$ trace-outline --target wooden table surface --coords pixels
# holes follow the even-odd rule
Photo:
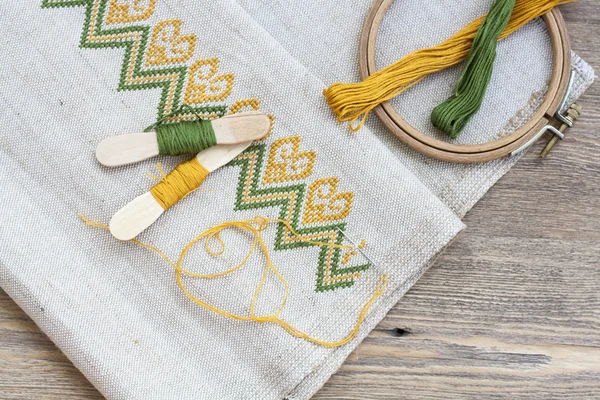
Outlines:
[[[440,257],[435,264],[378,326],[315,397],[322,399],[600,399],[600,84],[596,84],[579,100],[586,110],[575,128],[545,161],[536,157],[542,147],[540,143],[498,183],[465,217],[467,229]],[[99,399],[103,398],[16,304],[0,289],[0,399],[31,399],[46,400]],[[573,38],[573,49],[600,72],[600,5],[597,0],[583,0],[561,7]]]

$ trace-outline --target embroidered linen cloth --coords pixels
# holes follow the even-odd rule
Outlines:
[[[0,286],[20,305],[108,399],[309,399],[412,285],[463,226],[460,218],[517,159],[513,158],[472,166],[452,165],[427,159],[400,145],[372,118],[360,134],[348,134],[346,127],[336,123],[320,92],[334,80],[357,81],[356,50],[360,28],[371,1],[320,2],[149,0],[43,0],[0,4],[1,73],[0,194]],[[353,342],[333,350],[293,337],[276,325],[229,320],[195,305],[178,289],[172,268],[157,255],[131,243],[118,242],[106,232],[83,225],[77,212],[104,223],[121,207],[154,184],[145,174],[160,160],[167,171],[190,157],[162,158],[116,169],[103,168],[94,160],[95,145],[107,136],[138,131],[186,103],[208,118],[256,108],[272,115],[273,130],[267,139],[255,143],[228,166],[210,175],[203,187],[174,206],[140,237],[176,259],[184,246],[200,232],[219,223],[262,216],[287,219],[305,239],[345,243],[344,234],[358,242],[364,240],[374,267],[360,253],[297,243],[282,226],[273,225],[263,234],[273,261],[290,284],[289,300],[280,317],[315,338],[330,341],[342,339],[352,328],[384,272],[390,275],[389,287],[372,308]],[[550,74],[551,50],[543,22],[535,21],[501,44],[498,67],[483,109],[460,140],[481,142],[515,129],[534,112],[542,97]],[[486,10],[489,1],[466,6],[458,1],[435,1],[425,5],[395,3],[382,25],[378,57],[383,67],[413,49],[437,43]],[[245,268],[220,280],[184,282],[194,295],[231,312],[246,313],[264,266],[265,258],[256,253]],[[446,97],[459,70],[455,68],[432,77],[394,101],[414,125],[435,135],[425,116],[431,105]],[[235,265],[247,252],[251,241],[243,234],[229,232],[225,256],[217,260],[194,248],[185,259],[185,267],[203,273],[223,271]],[[257,313],[266,314],[275,311],[284,292],[271,276],[257,303]],[[594,74],[586,63],[574,55],[575,80],[571,96],[575,99],[590,85]],[[448,22],[446,10],[459,10]]]

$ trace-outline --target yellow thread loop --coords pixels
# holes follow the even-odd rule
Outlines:
[[[180,253],[177,262],[172,261],[163,251],[151,245],[133,239],[132,242],[157,253],[168,263],[175,268],[177,283],[184,294],[195,303],[208,310],[228,318],[243,321],[251,321],[259,323],[272,323],[281,327],[293,336],[327,347],[338,347],[348,343],[356,336],[373,303],[384,293],[389,282],[389,278],[387,274],[382,275],[372,297],[363,305],[353,329],[342,339],[337,341],[326,341],[315,338],[301,331],[278,317],[285,307],[289,296],[289,285],[271,260],[268,249],[261,236],[261,232],[265,231],[271,223],[282,223],[296,238],[300,238],[288,221],[280,219],[274,219],[258,216],[251,220],[227,222],[208,229],[189,242]],[[256,289],[249,308],[249,316],[237,315],[209,304],[191,294],[185,287],[183,281],[183,276],[204,279],[213,279],[234,273],[244,266],[253,254],[258,244],[266,260],[265,270]],[[193,273],[182,268],[183,260],[190,249],[199,241],[204,239],[207,253],[216,257],[222,255],[225,250],[225,244],[219,233],[230,228],[235,228],[246,231],[252,234],[254,238],[249,250],[242,262],[233,268],[220,273],[208,274]],[[283,286],[285,292],[281,303],[275,312],[269,315],[255,315],[256,304],[266,280],[271,272]],[[94,221],[79,213],[80,218],[89,226],[109,230],[109,226]],[[320,242],[304,241],[314,245],[345,249],[353,249],[349,246]],[[217,241],[220,250],[215,251],[210,248],[210,241]]]
[[[165,211],[182,199],[187,195],[198,188],[210,173],[206,168],[202,166],[196,158],[189,161],[179,164],[176,168],[167,175],[163,177],[160,183],[149,189],[153,196]]]

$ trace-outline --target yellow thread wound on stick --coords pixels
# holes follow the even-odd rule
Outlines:
[[[370,112],[381,103],[390,100],[399,95],[423,79],[428,75],[448,68],[466,59],[478,30],[485,19],[485,15],[473,21],[443,43],[433,47],[414,51],[398,61],[372,74],[362,82],[349,84],[336,83],[325,89],[323,93],[339,122],[349,121],[350,130],[355,132],[361,129]],[[517,0],[511,19],[501,36],[500,40],[505,38],[535,18],[550,12],[554,7],[571,2],[576,0]]]
[[[149,190],[155,199],[165,211],[175,204],[188,194],[197,189],[210,173],[206,168],[202,166],[196,158],[189,161],[179,164],[176,168],[167,175],[156,185]]]
[[[268,249],[261,236],[261,232],[267,229],[270,223],[282,223],[294,236],[300,237],[288,221],[280,219],[272,219],[258,216],[251,220],[227,222],[208,229],[189,242],[180,253],[177,262],[172,261],[163,251],[151,245],[132,239],[132,242],[157,253],[175,269],[178,286],[187,297],[197,304],[208,310],[228,318],[243,321],[252,321],[260,323],[272,323],[281,327],[293,336],[327,347],[338,347],[348,343],[356,336],[373,303],[384,293],[389,282],[389,278],[387,274],[382,275],[372,296],[362,307],[354,327],[343,339],[336,341],[326,341],[315,338],[301,331],[278,317],[285,307],[289,294],[289,288],[288,284],[271,260]],[[183,283],[183,276],[204,279],[213,279],[231,274],[244,266],[253,254],[257,244],[262,251],[266,260],[265,270],[255,291],[249,309],[249,316],[237,315],[209,304],[191,294],[185,287]],[[245,258],[235,267],[220,273],[208,274],[193,273],[182,268],[183,260],[189,250],[199,241],[204,239],[207,253],[216,257],[222,255],[225,249],[225,244],[220,234],[224,229],[235,228],[249,232],[254,236],[253,242]],[[269,315],[258,316],[255,312],[256,304],[269,273],[273,273],[284,288],[285,294],[280,305],[275,312]],[[88,226],[109,230],[109,226],[94,221],[82,214],[78,215]],[[345,249],[352,249],[351,246],[312,241],[304,241],[318,246],[327,246]],[[220,251],[211,250],[209,245],[212,240],[216,240],[220,246]]]

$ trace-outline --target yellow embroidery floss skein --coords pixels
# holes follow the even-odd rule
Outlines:
[[[163,177],[160,182],[151,188],[150,192],[154,198],[165,211],[189,194],[199,188],[202,183],[210,173],[203,165],[201,165],[197,158],[191,160],[180,164],[166,176],[163,172]]]
[[[280,219],[272,219],[258,216],[251,220],[227,222],[208,229],[193,239],[184,247],[176,261],[171,260],[163,251],[153,246],[134,239],[130,241],[156,253],[175,269],[177,283],[182,292],[191,300],[203,308],[227,318],[242,321],[251,321],[259,323],[271,323],[279,326],[291,335],[325,347],[338,347],[349,343],[357,334],[372,305],[385,291],[389,282],[389,277],[386,273],[382,275],[370,299],[364,304],[359,313],[356,323],[345,337],[336,341],[328,341],[315,338],[300,330],[278,317],[285,308],[289,295],[289,285],[272,261],[267,247],[262,238],[261,233],[266,230],[271,223],[282,223],[296,238],[300,237],[288,221]],[[241,269],[254,253],[257,246],[261,249],[266,261],[264,270],[249,307],[249,315],[240,315],[229,312],[208,303],[198,298],[188,291],[183,282],[183,276],[200,279],[214,279],[229,275]],[[184,269],[182,265],[185,257],[189,250],[198,242],[204,239],[206,252],[211,255],[217,257],[223,254],[225,250],[225,244],[220,234],[225,230],[232,228],[238,229],[249,233],[254,237],[248,252],[242,261],[236,266],[223,272],[211,274],[205,274],[195,273]],[[257,301],[264,285],[270,273],[274,274],[285,290],[284,296],[279,306],[275,312],[269,315],[257,315],[255,311]],[[79,213],[80,218],[89,226],[109,230],[108,226],[94,221]],[[303,240],[303,242],[319,246],[326,246],[344,249],[354,249],[350,246]],[[215,251],[210,248],[210,243],[215,240],[219,243],[219,250]]]
[[[443,43],[430,48],[418,50],[413,52],[391,65],[374,73],[362,82],[349,84],[336,83],[327,88],[323,93],[331,109],[337,116],[338,122],[349,122],[350,131],[356,132],[361,129],[370,112],[381,103],[389,100],[399,95],[423,79],[428,75],[448,68],[459,63],[467,58],[475,37],[485,18],[485,15],[473,21]],[[500,36],[500,40],[505,38],[532,20],[549,12],[556,6],[568,3],[575,0],[517,0],[507,27]]]

